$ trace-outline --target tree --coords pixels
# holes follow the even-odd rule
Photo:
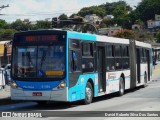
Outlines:
[[[114,37],[123,38],[130,39],[134,37],[134,32],[131,30],[120,30],[116,32],[114,36]]]
[[[104,23],[106,27],[113,26],[114,25],[114,21],[111,19],[103,19],[102,22],[103,25]]]
[[[5,20],[1,20],[0,18],[0,26],[1,30],[3,28],[7,25],[7,22]]]
[[[127,12],[132,10],[132,8],[128,5],[127,4],[125,1],[120,1],[116,2],[108,3],[108,2],[104,5],[102,6],[105,7],[106,13],[107,14],[113,14],[115,16],[113,13],[113,11],[122,10],[120,11],[125,11],[126,14]]]
[[[59,17],[60,20],[64,20],[68,19],[68,16],[65,14],[61,14]]]
[[[104,8],[97,6],[92,6],[90,7],[86,7],[81,9],[78,13],[78,15],[82,16],[83,17],[90,14],[95,14],[102,17],[104,16],[106,12]]]
[[[44,21],[40,20],[42,21],[37,21],[36,28],[39,29],[51,29],[52,27],[52,25],[51,21]]]
[[[11,40],[12,36],[16,31],[17,30],[11,29],[0,29],[0,32],[1,40]]]
[[[74,13],[75,14],[73,14],[68,18],[73,18],[78,15]]]
[[[160,30],[159,30],[156,35],[157,42],[160,43]]]
[[[19,31],[25,31],[29,30],[29,29],[28,25],[19,19],[17,20],[16,21],[11,23],[11,28],[16,30]]]
[[[142,21],[147,22],[147,20],[154,19],[155,18],[155,14],[160,14],[160,1],[158,0],[142,0],[142,2],[140,2],[135,11],[137,14],[139,19],[140,18]]]

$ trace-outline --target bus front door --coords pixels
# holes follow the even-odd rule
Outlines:
[[[98,63],[97,62],[98,68],[98,84],[99,92],[106,91],[106,78],[105,63],[105,47],[98,47],[97,61]]]

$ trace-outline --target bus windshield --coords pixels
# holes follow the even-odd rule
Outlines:
[[[65,74],[65,49],[63,45],[56,45],[52,46],[17,46],[13,48],[13,54],[14,54],[13,58],[12,69],[12,73],[13,77],[20,78],[63,78]]]

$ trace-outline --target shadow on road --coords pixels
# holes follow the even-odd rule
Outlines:
[[[75,102],[70,102],[72,103],[66,102],[52,102],[45,104],[41,105],[43,104],[38,104],[33,107],[34,106],[30,107],[33,109],[44,110],[59,110],[71,108],[84,105],[82,102],[83,101],[77,101]],[[106,95],[98,97],[97,97],[93,99],[93,103],[99,102],[111,99],[117,98],[119,97],[117,93],[113,93],[111,94]],[[127,90],[125,91],[125,95],[129,93],[130,93],[143,89],[143,87],[139,87],[129,90]]]

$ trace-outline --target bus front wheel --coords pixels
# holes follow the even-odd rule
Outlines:
[[[87,84],[85,90],[85,99],[83,101],[84,104],[90,104],[92,102],[93,96],[93,88],[90,82],[87,82]]]

